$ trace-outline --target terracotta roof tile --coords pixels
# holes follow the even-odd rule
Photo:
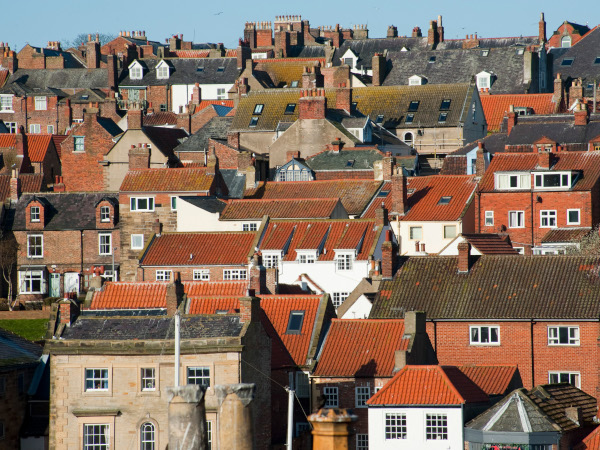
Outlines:
[[[120,188],[120,192],[209,192],[214,182],[214,176],[206,174],[206,168],[190,167],[183,168],[169,168],[129,170],[124,179]]]
[[[357,215],[362,213],[381,185],[382,181],[366,180],[323,180],[325,181],[271,182],[260,182],[256,188],[247,190],[244,194],[245,198],[281,199],[302,198],[316,199],[321,198],[340,198],[344,207],[349,215]]]
[[[489,233],[469,234],[463,233],[462,235],[469,243],[483,254],[488,255],[516,255],[518,253],[511,245],[508,241],[498,234],[493,234]]]
[[[184,282],[184,290],[187,295],[191,297],[204,296],[242,296],[246,294],[248,284],[247,281],[217,281],[205,282],[200,281],[196,282]]]
[[[200,49],[202,50],[176,50],[170,51],[170,53],[179,58],[205,58],[209,56],[210,52],[210,50]]]
[[[600,449],[600,426],[598,426],[589,434],[585,437],[581,443],[575,446],[575,450],[595,450]]]
[[[28,174],[20,173],[19,177],[22,193],[38,193],[45,190],[44,179],[43,174]],[[6,201],[10,194],[10,180],[11,176],[7,174],[0,174],[0,202]]]
[[[544,236],[541,241],[543,243],[555,243],[576,242],[580,241],[584,236],[590,233],[591,228],[559,228],[553,229],[547,232]]]
[[[43,162],[49,147],[52,141],[52,135],[33,135],[29,134],[31,135],[27,135],[27,147],[29,156],[31,161],[34,162],[39,163]]]
[[[428,366],[413,366],[407,365],[392,378],[383,388],[367,401],[367,405],[457,405],[469,402],[486,402],[488,399],[487,395],[462,373],[457,367],[432,365]]]
[[[339,201],[338,197],[329,199],[248,199],[232,200],[225,208],[221,214],[220,220],[261,219],[265,214],[273,218],[296,218],[300,219],[323,218],[330,218],[332,215]]]
[[[194,114],[199,112],[212,105],[215,105],[228,107],[233,108],[234,106],[234,101],[232,100],[201,100],[200,104],[196,106],[194,113]]]
[[[9,73],[8,69],[0,69],[0,88],[3,87],[3,86],[5,82],[8,78],[9,77]]]
[[[60,159],[61,153],[62,149],[61,145],[64,140],[69,136],[66,135],[52,135],[52,138],[55,145],[56,150]]]
[[[15,148],[16,142],[15,134],[1,133],[0,134],[0,148]]]
[[[217,314],[217,311],[225,311],[229,314],[234,314],[239,313],[239,296],[233,297],[189,297],[190,305],[189,314]]]
[[[168,111],[159,111],[151,114],[145,115],[143,121],[145,126],[177,125],[177,116],[174,112]]]
[[[318,376],[355,377],[392,376],[394,368],[394,354],[396,350],[407,350],[409,339],[403,339],[404,331],[404,320],[340,319],[333,319],[324,343],[321,355],[315,370],[314,374]]]
[[[166,297],[167,283],[162,282],[124,282],[110,283],[105,284],[101,291],[95,291],[90,307],[90,309],[127,309],[150,308],[166,308]]]
[[[459,369],[488,395],[505,395],[511,387],[511,383],[517,372],[517,366],[489,366],[472,365],[468,366],[458,366]]]
[[[244,265],[248,263],[248,256],[255,237],[255,232],[207,232],[205,233],[164,233],[154,238],[140,261],[140,265],[147,266],[190,266],[213,265]]]
[[[488,127],[488,132],[498,132],[503,119],[509,108],[512,105],[516,107],[527,107],[533,109],[534,114],[543,115],[554,113],[556,104],[552,101],[553,93],[547,94],[513,94],[483,95],[480,97]]]

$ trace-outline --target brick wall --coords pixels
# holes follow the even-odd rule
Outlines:
[[[214,150],[218,160],[220,169],[234,169],[238,168],[238,159],[240,152],[237,150],[212,139],[209,138],[208,142],[209,154]]]
[[[210,281],[223,281],[223,271],[226,270],[233,269],[237,270],[241,269],[248,270],[248,264],[244,264],[242,265],[213,266],[199,265],[191,267],[174,266],[154,267],[143,267],[138,273],[138,277],[141,272],[144,281],[152,281],[156,280],[156,270],[170,270],[174,273],[179,272],[181,277],[181,281],[193,281],[193,270],[209,270],[210,276]],[[143,281],[139,279],[136,281]]]
[[[322,180],[345,179],[365,179],[374,180],[374,170],[359,170],[361,171],[342,170],[336,171],[332,170],[330,171],[314,171],[315,180]]]
[[[171,95],[171,91],[168,86],[158,85],[160,86],[148,86],[146,90],[146,99],[149,103],[149,107],[151,107],[158,111],[160,110],[160,105],[166,104],[167,110],[171,110],[172,100]]]
[[[190,135],[195,133],[206,125],[213,117],[217,117],[217,113],[213,107],[206,107],[201,111],[195,114],[191,118],[191,132],[189,129]]]

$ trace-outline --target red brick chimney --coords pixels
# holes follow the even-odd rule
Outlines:
[[[10,182],[10,200],[12,204],[17,204],[18,200],[21,195],[21,188],[18,169],[12,169],[12,172]]]
[[[339,139],[341,138],[335,138],[335,139],[331,144],[331,148],[334,154],[335,153],[340,153],[341,150],[343,146],[343,142]]]
[[[418,27],[414,27],[412,31],[411,37],[422,37],[422,32],[420,28],[420,27],[416,26]]]
[[[325,119],[326,113],[326,99],[324,89],[314,89],[312,90],[301,90],[299,101],[299,119]]]
[[[382,160],[382,170],[383,180],[391,180],[393,172],[395,165],[395,159],[390,152],[386,152]]]
[[[408,208],[407,196],[407,180],[403,173],[402,168],[400,168],[399,173],[393,174],[392,177],[392,187],[391,191],[392,197],[392,204],[391,213],[396,214],[401,216],[405,215]]]
[[[252,289],[248,289],[246,296],[239,299],[240,311],[240,323],[244,324],[245,323],[260,320],[260,298],[255,297],[255,291]]]
[[[458,244],[458,273],[465,273],[469,272],[470,266],[470,251],[471,247],[470,243],[466,242],[462,242]]]
[[[199,105],[201,101],[201,89],[199,85],[199,83],[195,83],[194,87],[192,88],[192,92],[191,103],[195,105]]]
[[[65,298],[59,302],[60,323],[65,325],[70,326],[73,318],[77,315],[78,309],[72,300],[68,298]]]
[[[543,11],[541,14],[539,24],[539,33],[538,38],[539,36],[539,42],[542,44],[546,42],[546,24]]]
[[[386,60],[382,53],[375,53],[372,59],[372,86],[381,86],[385,78],[386,72]]]
[[[266,274],[264,266],[262,264],[262,260],[261,256],[257,253],[255,253],[252,258],[250,265],[250,277],[249,283],[250,289],[259,294],[265,294],[266,286]]]
[[[286,162],[288,162],[292,160],[293,159],[299,159],[300,157],[300,151],[296,150],[290,150],[286,151]]]
[[[383,227],[387,225],[389,221],[388,220],[388,212],[383,201],[382,201],[380,207],[376,209],[375,213],[376,221],[376,225],[379,227]]]
[[[484,175],[485,169],[485,160],[484,153],[486,152],[483,141],[479,141],[478,144],[478,148],[476,152],[476,173],[475,173],[477,177],[481,177]]]
[[[278,284],[278,268],[266,268],[266,293],[273,295],[279,293]]]
[[[55,178],[55,182],[53,186],[53,191],[56,192],[64,192],[66,191],[66,187],[64,183],[63,178],[62,176],[56,176]]]
[[[437,22],[435,21],[430,21],[430,26],[428,32],[428,37],[427,44],[430,48],[431,47],[438,43],[439,35],[438,37]]]
[[[382,275],[384,279],[393,279],[394,248],[391,235],[391,230],[386,230],[385,240],[382,244],[382,252],[381,261]]]
[[[583,103],[580,103],[578,108],[574,112],[574,125],[577,126],[583,126],[587,125],[588,121],[588,112],[587,105]]]
[[[129,170],[146,169],[150,167],[150,159],[151,153],[147,143],[141,144],[141,142],[138,146],[132,145],[129,151]]]
[[[516,124],[517,124],[517,116],[514,110],[514,105],[510,105],[509,108],[508,116],[507,129],[507,134],[510,135],[511,131]]]
[[[143,125],[143,112],[138,106],[128,109],[127,118],[127,125],[128,129],[141,129]]]
[[[237,66],[238,70],[243,71],[245,70],[247,65],[252,63],[252,55],[250,47],[248,41],[243,41],[240,37],[239,44],[237,50]]]
[[[97,33],[95,39],[93,39],[91,34],[88,34],[88,40],[86,44],[86,64],[88,69],[94,69],[100,67],[100,46],[99,37]]]
[[[552,165],[553,159],[553,155],[552,153],[547,151],[542,150],[538,152],[538,167],[542,169],[550,169]]]
[[[227,145],[235,149],[240,149],[240,133],[238,132],[228,132],[227,137]]]
[[[556,77],[554,80],[553,94],[552,101],[555,103],[553,112],[556,113],[560,112],[564,96],[564,84],[561,78],[561,74],[557,73]]]
[[[352,89],[344,86],[336,90],[336,109],[344,110],[351,114],[352,96]]]
[[[152,224],[152,231],[156,236],[160,236],[161,234],[162,226],[160,222],[160,219],[157,218]]]

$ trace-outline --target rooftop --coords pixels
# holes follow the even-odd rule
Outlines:
[[[338,198],[324,199],[297,199],[242,199],[230,201],[221,213],[220,220],[233,220],[254,219],[259,220],[266,215],[275,219],[288,219],[292,218],[301,219],[324,219],[331,218],[340,200]]]
[[[120,192],[209,192],[213,185],[215,178],[213,174],[207,174],[207,167],[186,167],[184,168],[173,168],[141,169],[128,171],[120,187]]]

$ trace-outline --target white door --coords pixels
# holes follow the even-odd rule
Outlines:
[[[79,293],[79,274],[77,273],[65,273],[64,276],[64,292],[67,293],[74,292]]]

